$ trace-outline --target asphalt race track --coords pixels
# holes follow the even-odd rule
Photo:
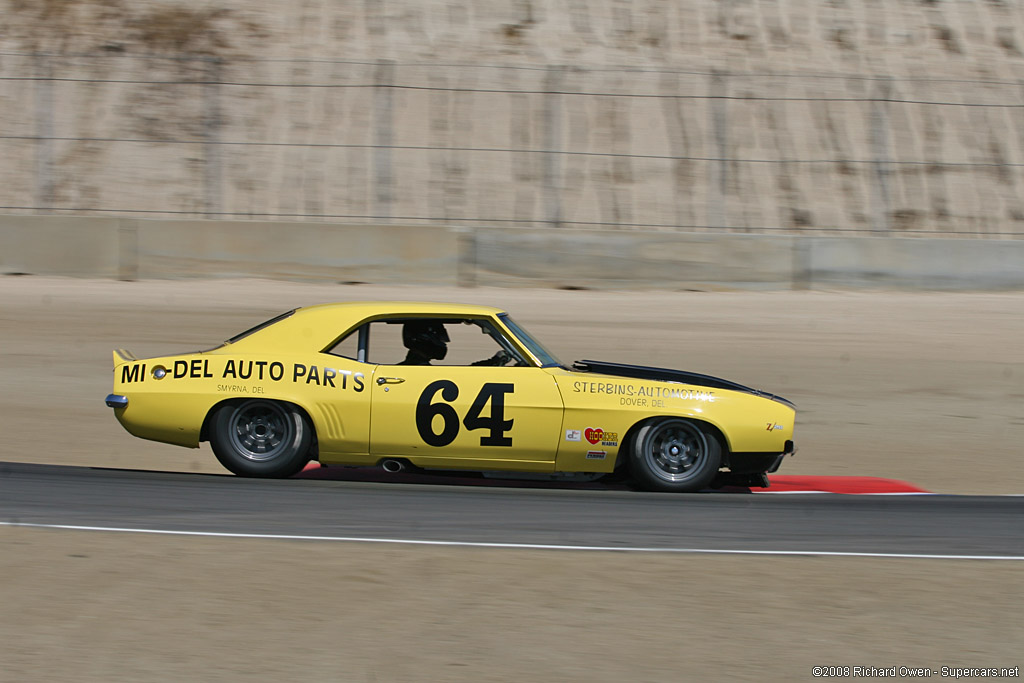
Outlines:
[[[610,489],[486,488],[472,486],[309,480],[254,480],[229,476],[11,463],[0,463],[0,524],[336,540],[601,549],[788,554],[841,554],[1024,559],[1024,496],[846,496],[823,494],[772,496],[717,493],[692,495],[652,494]]]

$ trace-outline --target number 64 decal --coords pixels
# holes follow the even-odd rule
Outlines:
[[[456,384],[449,380],[438,380],[427,385],[417,402],[415,418],[418,432],[423,441],[432,446],[441,447],[449,445],[458,435],[460,424],[457,412],[450,404],[458,398],[459,390]],[[462,422],[467,430],[487,429],[490,433],[480,438],[480,446],[512,446],[512,438],[504,434],[512,428],[514,419],[504,420],[505,394],[514,393],[514,385],[510,383],[488,383],[483,385]],[[440,434],[433,431],[433,423],[436,416],[442,416],[443,424]],[[486,417],[482,416],[483,408],[490,402],[490,414]],[[431,402],[439,392],[442,400],[437,402]]]

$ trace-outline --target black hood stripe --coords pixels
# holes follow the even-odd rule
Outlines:
[[[584,372],[589,372],[640,379],[683,383],[693,385],[747,393],[777,401],[795,409],[795,405],[787,399],[728,380],[698,373],[677,370],[589,360],[583,360],[574,362],[573,369]]]

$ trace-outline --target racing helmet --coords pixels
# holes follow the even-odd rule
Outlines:
[[[430,359],[441,360],[445,358],[447,351],[447,343],[451,341],[443,324],[439,321],[427,320],[416,320],[404,323],[402,335],[403,343],[406,348]]]

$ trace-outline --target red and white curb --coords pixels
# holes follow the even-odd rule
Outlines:
[[[861,495],[927,495],[933,493],[907,482],[893,479],[861,476],[829,476],[769,475],[770,488],[764,489],[749,489],[755,493],[793,494],[804,493],[827,493]]]

